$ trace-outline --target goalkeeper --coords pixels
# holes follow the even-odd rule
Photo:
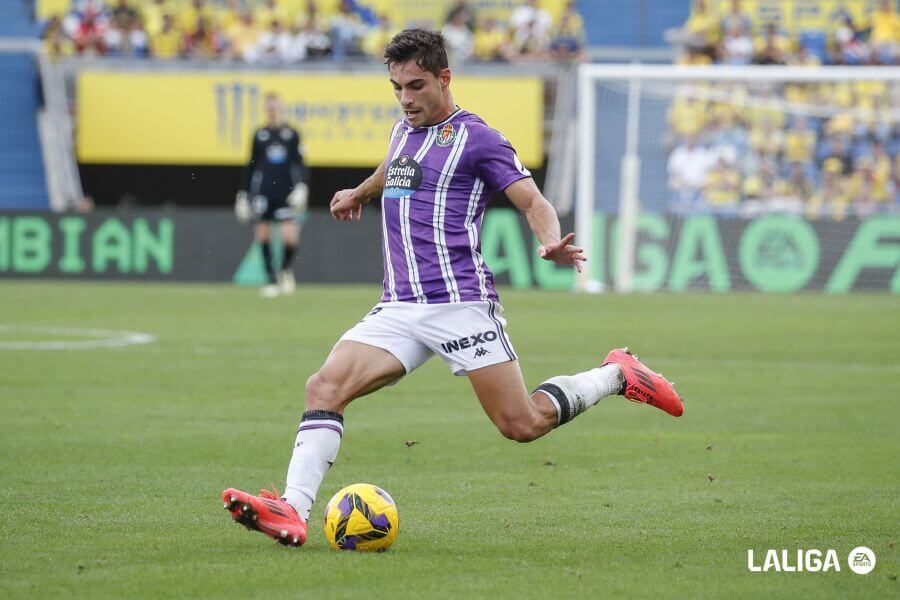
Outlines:
[[[304,163],[299,133],[284,122],[282,102],[276,93],[268,93],[263,100],[267,124],[254,132],[250,161],[244,171],[240,189],[236,195],[235,212],[241,224],[254,220],[254,238],[260,245],[268,283],[259,291],[263,297],[274,297],[280,294],[292,294],[296,286],[292,264],[300,238],[300,225],[305,216],[308,202],[308,170]],[[271,241],[273,220],[279,223],[283,252],[281,263],[276,269]]]

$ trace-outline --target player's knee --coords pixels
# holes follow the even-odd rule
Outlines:
[[[316,372],[307,380],[305,388],[306,396],[306,410],[338,410],[342,405],[342,400],[340,396],[338,383],[329,380],[319,372]]]

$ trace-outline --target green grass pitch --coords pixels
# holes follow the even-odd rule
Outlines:
[[[669,597],[896,597],[900,373],[900,298],[883,295],[829,296],[702,295],[590,296],[502,291],[511,336],[530,387],[551,376],[594,367],[610,348],[626,344],[675,382],[687,401],[682,419],[614,397],[541,440],[523,446],[502,438],[482,412],[465,379],[452,377],[443,362],[435,359],[397,385],[355,402],[346,413],[346,432],[338,460],[324,481],[306,547],[290,550],[232,523],[217,496],[228,485],[254,490],[273,482],[281,487],[303,403],[303,385],[339,336],[377,301],[375,287],[301,287],[295,297],[262,300],[251,290],[228,286],[0,282],[0,324],[143,331],[158,338],[148,345],[88,350],[0,350],[0,597],[181,598]],[[323,537],[321,513],[330,494],[352,482],[371,482],[386,488],[398,502],[401,525],[395,546],[383,555],[333,552]],[[759,557],[769,548],[837,550],[843,570],[829,573],[750,573],[747,567],[748,548]],[[863,577],[848,570],[846,553],[861,544],[877,552],[877,569]],[[0,342],[46,341],[54,335],[6,328]]]

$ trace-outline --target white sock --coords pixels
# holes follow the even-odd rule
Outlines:
[[[320,410],[311,410],[304,413],[299,426],[291,461],[288,468],[285,491],[282,498],[296,509],[300,517],[307,521],[319,487],[325,474],[336,459],[343,432],[343,419],[341,414],[335,412]]]
[[[557,426],[564,424],[594,405],[602,398],[619,393],[624,383],[624,377],[620,367],[615,364],[609,364],[604,366],[570,376],[557,376],[549,379],[541,384],[536,391],[542,392],[550,398],[557,410],[558,418]]]

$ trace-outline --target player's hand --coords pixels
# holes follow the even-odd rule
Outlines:
[[[309,189],[307,183],[300,182],[295,184],[287,199],[289,206],[299,213],[303,213],[307,210]]]
[[[569,233],[558,242],[539,246],[537,252],[542,259],[552,261],[557,264],[566,266],[573,265],[579,273],[582,272],[582,263],[587,260],[583,253],[583,249],[570,244],[575,237],[575,233]]]
[[[237,193],[234,208],[236,217],[239,223],[244,224],[250,221],[252,214],[251,206],[249,200],[249,196],[247,191],[242,190]]]
[[[336,192],[330,204],[330,211],[334,219],[341,221],[360,221],[364,201],[358,197],[355,189],[345,189]]]

